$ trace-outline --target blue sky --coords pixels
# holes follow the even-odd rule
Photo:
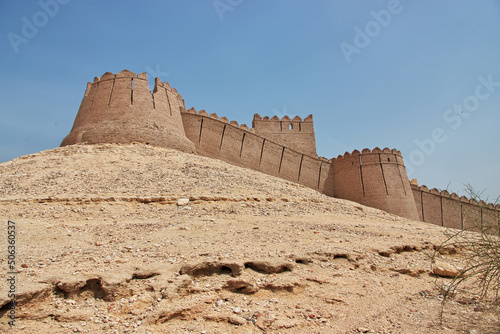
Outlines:
[[[167,81],[183,95],[188,108],[193,107],[250,125],[254,113],[264,115],[314,116],[318,153],[328,159],[355,149],[381,147],[397,148],[402,151],[410,176],[429,187],[448,188],[463,194],[464,183],[469,183],[493,200],[500,194],[500,181],[498,177],[500,130],[500,1],[431,0],[335,1],[326,0],[306,1],[290,0],[80,1],[76,0],[4,1],[0,3],[1,64],[3,78],[0,82],[2,119],[0,123],[0,162],[24,155],[56,147],[70,131],[88,81],[108,71],[115,73],[127,69],[137,73],[147,72],[151,84],[155,76]]]

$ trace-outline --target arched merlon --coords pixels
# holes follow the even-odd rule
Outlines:
[[[186,135],[195,145],[198,154],[228,162],[232,164],[256,170],[310,187],[333,197],[333,188],[331,163],[325,159],[315,158],[283,146],[262,137],[250,131],[246,125],[238,126],[236,122],[228,123],[226,118],[220,119],[213,113],[210,118],[205,111],[197,113],[194,109],[181,113]]]
[[[461,197],[454,193],[450,194],[446,191],[439,191],[436,189],[429,189],[425,186],[410,185],[412,190],[418,213],[420,220],[426,222],[446,227],[471,230],[477,230],[477,225],[488,226],[498,226],[500,223],[500,206],[477,201],[469,199],[463,196]]]

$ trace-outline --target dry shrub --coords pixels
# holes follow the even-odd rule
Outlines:
[[[459,249],[464,260],[464,266],[460,275],[454,278],[449,282],[440,287],[443,297],[441,316],[442,317],[445,303],[448,299],[453,297],[462,286],[467,282],[467,287],[469,291],[476,294],[482,302],[498,307],[500,300],[499,290],[500,286],[500,224],[498,211],[493,210],[481,210],[482,214],[478,217],[477,213],[469,212],[464,212],[465,217],[474,223],[470,229],[464,230],[454,230],[450,229],[445,232],[446,240],[437,248],[432,257],[432,262],[444,250],[452,248]],[[485,202],[481,201],[482,192],[476,192],[470,184],[467,184],[465,189],[471,199],[475,199],[482,208],[486,209]],[[494,204],[498,203],[500,196],[496,200]]]

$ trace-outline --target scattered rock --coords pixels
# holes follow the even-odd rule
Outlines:
[[[454,297],[457,293],[456,289],[455,288],[452,284],[453,283],[443,283],[443,285],[441,288],[441,294],[444,296]]]
[[[283,328],[287,329],[295,327],[300,324],[299,323],[297,320],[293,319],[278,319],[274,321],[271,326],[274,329],[279,329]]]
[[[459,269],[447,263],[440,261],[436,261],[433,265],[433,269],[432,269],[434,274],[443,277],[452,278],[456,278],[462,274],[462,269]]]
[[[425,273],[425,270],[421,269],[411,268],[405,268],[397,269],[393,268],[392,270],[393,270],[399,273],[408,275],[413,277],[417,277],[421,275],[419,274]]]
[[[230,315],[228,319],[229,322],[235,325],[243,325],[247,323],[247,320],[240,316],[236,315]]]
[[[189,202],[189,198],[180,198],[177,202],[177,206],[186,206]]]

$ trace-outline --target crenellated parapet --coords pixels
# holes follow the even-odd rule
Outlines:
[[[272,117],[266,116],[262,117],[258,114],[254,114],[254,117],[252,123],[252,127],[264,130],[268,130],[271,132],[288,132],[290,131],[295,132],[314,133],[313,123],[313,119],[312,114],[308,116],[303,120],[300,116],[296,116],[292,119],[286,115],[280,119],[276,115]]]
[[[208,114],[204,109],[198,111],[194,108],[192,108],[181,113],[183,124],[187,138],[196,146],[198,154],[209,156],[217,154],[222,146],[223,135],[226,130],[226,127],[239,129],[244,132],[248,131],[251,132],[246,124],[239,125],[237,121],[230,121],[225,117],[220,117],[215,113]],[[218,142],[219,146],[216,145]]]
[[[333,195],[333,188],[331,182],[331,164],[327,158],[312,156],[281,144],[256,132],[254,127],[250,128],[244,124],[240,125],[235,121],[230,121],[225,117],[219,117],[216,113],[209,114],[203,110],[197,111],[192,108],[181,114],[187,137],[195,144],[197,153],[206,156],[222,160],[242,167],[249,168],[305,185],[328,195]]]
[[[176,103],[179,107],[179,112],[185,112],[186,110],[185,106],[185,102],[181,94],[179,94],[175,88],[171,88],[168,82],[162,82],[159,78],[155,78],[155,85],[153,91],[153,99],[157,93],[162,97],[167,95],[168,102],[174,104]],[[175,107],[170,109],[174,109],[175,111]]]
[[[181,113],[185,108],[183,98],[176,90],[156,79],[154,91],[150,91],[146,73],[136,74],[127,70],[115,74],[107,72],[100,77],[95,77],[93,83],[88,83],[82,102],[71,131],[62,142],[61,146],[79,143],[127,143],[137,141],[159,146],[174,148],[187,152],[194,152],[194,145],[186,138],[182,124]]]
[[[484,226],[498,226],[500,223],[500,205],[496,205],[482,201],[479,202],[473,199],[470,199],[464,196],[459,196],[455,193],[450,193],[446,190],[440,191],[435,188],[430,189],[424,185],[420,186],[412,184],[411,186],[419,217],[419,220],[441,226],[460,229],[473,230],[477,230],[478,223]]]
[[[285,116],[280,119],[276,116],[271,117],[267,116],[262,118],[259,114],[255,114],[252,123],[252,128],[256,134],[302,153],[317,157],[313,122],[312,115],[310,115],[303,120],[300,116],[296,116],[291,120],[289,116]]]
[[[366,148],[361,151],[355,150],[351,153],[347,152],[332,159],[333,169],[333,185],[335,197],[347,199],[384,210],[407,218],[418,219],[417,211],[401,153],[397,150],[386,148],[382,149],[376,148],[372,150]]]

